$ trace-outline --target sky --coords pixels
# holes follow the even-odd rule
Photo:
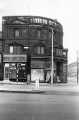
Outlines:
[[[68,64],[73,62],[76,61],[77,57],[78,55],[79,57],[79,43],[78,45],[79,37],[79,30],[78,32],[79,26],[79,12],[78,14],[79,8],[79,4],[78,0],[0,0],[0,31],[2,28],[2,16],[15,15],[24,15],[29,16],[27,15],[42,16],[47,17],[53,19],[57,19],[63,26],[63,33],[64,31],[63,42],[64,48],[68,48]]]

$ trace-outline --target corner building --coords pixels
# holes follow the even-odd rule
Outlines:
[[[15,81],[22,81],[26,82],[26,81],[30,80],[30,82],[35,82],[36,76],[38,76],[41,83],[42,82],[47,82],[47,83],[51,81],[51,77],[52,59],[52,54],[53,56],[53,81],[54,83],[61,82],[67,82],[67,52],[68,50],[63,48],[63,30],[62,26],[57,20],[53,20],[48,18],[35,16],[4,16],[2,19],[2,30],[3,48],[3,74],[4,72],[3,77],[4,80]],[[52,52],[52,39],[53,41],[53,55]]]

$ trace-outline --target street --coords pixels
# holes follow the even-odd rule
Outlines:
[[[49,94],[42,93],[40,94],[33,94],[29,93],[31,94],[21,93],[14,93],[0,92],[0,120],[78,120],[79,118],[79,96],[77,95],[69,95],[59,94],[61,95]]]

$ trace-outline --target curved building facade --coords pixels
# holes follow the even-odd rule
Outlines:
[[[48,18],[36,16],[4,16],[2,19],[2,30],[3,48],[3,63],[4,73],[3,78],[4,80],[17,81],[25,81],[36,82],[34,81],[38,78],[35,77],[39,77],[39,81],[42,82],[48,82],[46,83],[53,81],[54,83],[59,82],[67,82],[67,49],[64,49],[63,44],[63,28],[61,24],[56,20],[53,20]],[[52,81],[51,77],[52,61],[53,63],[53,79]],[[52,41],[53,39],[53,43]]]

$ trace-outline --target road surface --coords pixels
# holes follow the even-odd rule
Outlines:
[[[77,95],[67,95],[61,94],[63,95],[59,94],[61,95],[49,94],[42,93],[40,94],[33,94],[29,93],[31,94],[21,93],[7,93],[3,92],[2,94],[0,91],[0,120],[79,120],[79,96]]]

